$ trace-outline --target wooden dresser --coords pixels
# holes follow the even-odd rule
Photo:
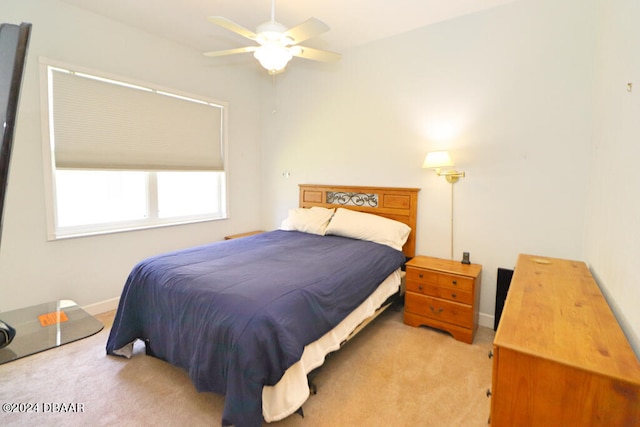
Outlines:
[[[406,285],[404,323],[413,326],[423,325],[447,331],[456,339],[468,343],[472,343],[478,324],[478,313],[482,266],[475,264],[463,264],[459,262],[424,256],[417,256],[406,263]]]
[[[490,422],[492,426],[640,426],[640,364],[586,265],[582,262],[520,254],[494,341],[492,395]]]

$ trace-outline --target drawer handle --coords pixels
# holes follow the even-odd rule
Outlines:
[[[423,290],[423,286],[421,285],[419,285],[418,288],[421,292]]]
[[[494,355],[493,351],[489,351],[488,354],[488,358],[491,359],[492,359]]]
[[[423,274],[421,273],[419,273],[419,278],[423,278]]]
[[[430,310],[435,314],[440,314],[445,309],[441,308],[440,308],[436,310],[433,306],[429,306]]]
[[[457,280],[453,279],[455,280],[452,280],[452,284],[455,285],[457,285]]]
[[[457,296],[458,295],[454,293],[450,295],[453,297],[451,298],[456,298]]]
[[[487,389],[486,394],[487,397],[490,397],[492,394],[491,389]]]

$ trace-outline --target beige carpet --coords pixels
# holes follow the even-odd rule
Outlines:
[[[315,380],[319,394],[310,397],[303,407],[305,418],[295,414],[280,422],[268,424],[275,427],[288,426],[486,426],[489,414],[490,399],[485,396],[491,384],[491,360],[487,357],[495,333],[489,328],[479,328],[473,345],[460,343],[447,334],[426,328],[413,328],[402,324],[402,312],[392,308],[382,315],[339,351],[330,356]],[[0,426],[71,426],[220,425],[223,397],[210,393],[197,393],[185,372],[159,360],[143,355],[143,345],[136,346],[136,355],[130,360],[105,355],[105,346],[113,316],[112,312],[98,317],[106,326],[102,332],[86,339],[15,361],[0,365],[0,404],[13,403],[36,404],[40,412],[18,413],[0,412]],[[53,413],[54,404],[62,404],[82,412]]]

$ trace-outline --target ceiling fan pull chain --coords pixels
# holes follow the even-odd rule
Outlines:
[[[277,113],[278,109],[277,101],[278,99],[277,93],[276,78],[276,74],[271,74],[272,80],[273,98],[274,104],[273,102],[273,107],[272,114],[274,115]]]

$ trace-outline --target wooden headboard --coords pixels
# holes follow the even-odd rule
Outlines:
[[[410,226],[412,230],[407,241],[403,247],[404,256],[411,258],[415,256],[417,213],[417,204],[419,188],[400,188],[328,185],[300,184],[299,206],[305,208],[316,206],[331,208],[340,207],[378,215],[404,223]]]

